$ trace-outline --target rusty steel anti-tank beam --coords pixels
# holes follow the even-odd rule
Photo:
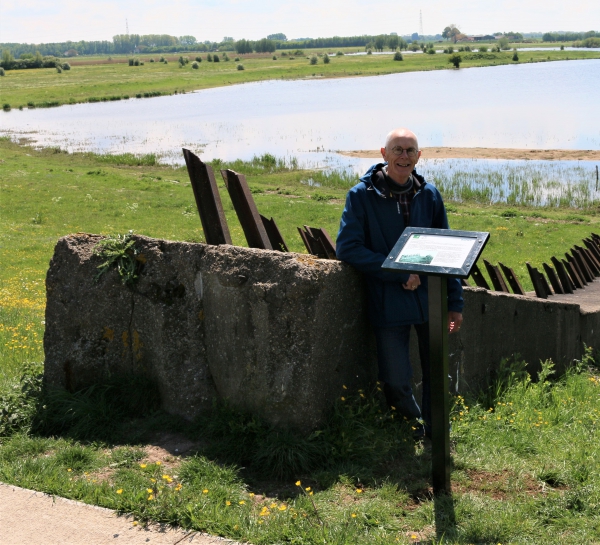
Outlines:
[[[183,152],[203,230],[206,244],[215,245],[232,243],[223,208],[220,198],[216,181],[211,167],[202,161],[191,151],[183,148]]]

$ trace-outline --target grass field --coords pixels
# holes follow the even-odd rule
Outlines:
[[[306,50],[304,56],[282,56],[280,51],[275,53],[276,61],[271,54],[240,56],[240,62],[234,61],[235,53],[229,52],[230,62],[206,62],[206,54],[185,53],[191,62],[180,69],[178,61],[179,55],[166,55],[169,64],[149,61],[153,58],[158,61],[162,55],[137,55],[144,65],[130,67],[125,56],[114,56],[110,62],[107,58],[92,57],[71,59],[72,69],[59,74],[53,69],[11,70],[2,79],[2,104],[9,104],[12,108],[73,103],[124,98],[153,93],[170,94],[246,82],[273,79],[295,79],[317,77],[331,78],[388,74],[400,72],[447,69],[451,69],[447,54],[404,54],[404,61],[392,61],[392,55],[335,56],[336,51]],[[555,60],[600,58],[600,52],[582,51],[542,51],[520,52],[520,62],[544,62]],[[507,64],[512,64],[512,52],[485,53],[486,58],[467,59],[470,53],[461,53],[463,60],[461,68]],[[307,56],[319,55],[328,52],[332,61],[327,65],[320,56],[316,65],[311,65]],[[198,69],[192,69],[191,65],[197,55],[203,59]],[[346,52],[355,52],[357,48],[346,48]],[[243,64],[244,70],[237,70],[237,64]]]
[[[600,413],[600,378],[591,354],[557,381],[547,363],[538,382],[528,380],[522,364],[513,362],[490,391],[470,400],[453,399],[453,497],[433,499],[430,486],[430,452],[422,445],[413,445],[408,425],[381,411],[379,392],[340,392],[340,400],[320,432],[308,438],[273,430],[256,420],[223,407],[210,419],[187,424],[155,410],[151,386],[118,381],[86,392],[44,396],[36,374],[42,369],[45,295],[44,278],[57,238],[72,232],[124,233],[130,230],[153,237],[202,242],[203,236],[186,170],[157,164],[154,156],[67,154],[57,149],[37,150],[0,139],[0,481],[133,513],[138,521],[158,520],[258,544],[293,543],[297,544],[482,543],[592,543],[600,542],[600,460],[597,436]],[[468,201],[447,203],[453,228],[492,232],[484,258],[511,266],[530,290],[524,262],[536,264],[562,252],[598,227],[597,208],[581,209],[492,205]],[[305,224],[324,227],[335,237],[346,191],[355,179],[343,173],[304,172],[266,155],[251,162],[213,165],[215,169],[229,167],[246,174],[260,213],[275,217],[292,251],[304,251],[295,227]],[[143,446],[159,440],[166,430],[195,444],[187,459]],[[222,182],[219,186],[234,244],[245,245],[244,237]],[[141,389],[145,396],[128,395]],[[309,177],[321,186],[308,185]]]

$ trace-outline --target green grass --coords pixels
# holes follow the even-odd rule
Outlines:
[[[320,57],[317,65],[311,65],[306,57],[296,57],[292,60],[277,53],[277,60],[272,60],[271,54],[240,56],[245,69],[237,70],[237,62],[206,62],[204,54],[197,70],[191,69],[191,63],[180,69],[177,61],[178,55],[167,56],[169,63],[147,62],[142,66],[128,66],[126,56],[115,56],[110,63],[103,57],[81,57],[71,62],[72,69],[58,74],[55,69],[9,70],[2,80],[2,103],[10,104],[12,108],[34,106],[45,107],[62,104],[104,100],[115,100],[153,93],[170,94],[247,82],[274,79],[297,79],[311,77],[331,78],[388,74],[400,72],[447,69],[453,67],[448,62],[448,55],[440,53],[433,55],[404,55],[404,61],[396,62],[392,60],[393,55],[335,56],[335,51],[322,50],[330,54],[331,62],[324,65]],[[534,51],[521,53],[521,62],[545,62],[555,60],[600,58],[599,52],[582,51]],[[460,54],[464,57],[460,68],[512,64],[512,52],[493,53],[489,59],[464,59],[468,52]],[[140,60],[149,61],[152,55],[141,55]],[[311,50],[305,54],[311,56],[321,50]],[[358,48],[346,48],[346,52],[355,52]],[[157,61],[161,55],[154,55]]]
[[[546,362],[535,382],[529,378],[521,361],[504,366],[504,373],[491,388],[474,399],[454,398],[452,412],[452,496],[433,498],[430,480],[431,452],[421,444],[411,442],[409,424],[382,409],[381,393],[343,390],[324,426],[309,436],[278,430],[222,406],[212,418],[187,424],[153,411],[147,403],[135,420],[129,412],[107,428],[107,412],[116,417],[115,409],[105,407],[97,390],[61,395],[61,400],[38,391],[32,431],[25,420],[22,429],[4,433],[0,441],[0,481],[134,514],[135,524],[153,521],[172,523],[193,531],[203,531],[257,544],[293,543],[350,545],[428,542],[443,543],[596,543],[600,537],[600,455],[596,437],[600,422],[600,376],[590,352],[558,379],[552,376],[552,363]],[[144,445],[159,428],[196,442],[196,452],[187,457],[147,450]],[[59,432],[53,427],[59,415],[72,414]],[[122,382],[123,391],[131,391],[131,383]],[[108,430],[113,440],[101,438]]]
[[[38,377],[43,359],[44,278],[57,238],[72,232],[125,233],[131,229],[140,234],[176,240],[203,241],[203,236],[186,170],[160,165],[154,156],[67,154],[57,149],[36,150],[0,138],[0,192],[0,476],[2,481],[132,513],[139,522],[158,520],[258,544],[276,543],[383,544],[432,540],[455,543],[588,543],[600,541],[600,465],[597,444],[600,377],[589,358],[552,383],[548,379],[548,364],[540,381],[532,382],[523,375],[522,366],[512,365],[490,391],[470,400],[456,398],[453,413],[453,498],[431,498],[430,451],[411,442],[409,426],[381,409],[379,393],[340,391],[340,398],[323,427],[309,437],[274,429],[256,419],[221,406],[211,417],[188,424],[158,411],[154,386],[135,377],[115,377],[112,382],[74,393],[43,391]],[[454,228],[491,231],[492,237],[483,257],[512,266],[526,286],[525,260],[535,265],[562,252],[598,227],[596,208],[582,209],[493,205],[468,201],[448,203],[450,223]],[[335,237],[347,187],[355,181],[348,174],[298,171],[296,164],[265,155],[250,162],[214,163],[215,169],[229,167],[246,174],[260,213],[276,219],[292,251],[304,251],[295,227],[307,224],[326,228]],[[195,443],[194,456],[183,458],[163,451],[157,456],[144,447],[167,430]],[[218,184],[235,245],[246,243],[223,184]]]

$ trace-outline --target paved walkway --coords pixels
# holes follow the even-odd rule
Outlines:
[[[93,545],[118,544],[182,545],[190,543],[197,545],[236,545],[233,541],[161,525],[155,525],[145,528],[135,525],[130,517],[118,516],[114,511],[9,485],[0,483],[0,545]]]

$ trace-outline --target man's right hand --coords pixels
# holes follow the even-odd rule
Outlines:
[[[419,276],[414,274],[410,274],[409,278],[405,284],[403,284],[404,289],[409,290],[416,290],[421,283],[420,280]]]

